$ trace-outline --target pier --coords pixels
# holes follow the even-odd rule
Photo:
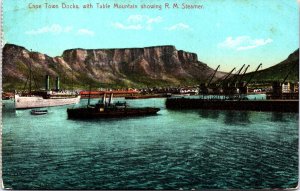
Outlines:
[[[231,110],[254,111],[266,111],[287,112],[299,112],[299,100],[220,100],[214,99],[210,100],[206,99],[200,99],[180,98],[168,98],[166,101],[166,109],[198,109],[221,110]]]
[[[121,97],[137,95],[140,93],[134,90],[113,90],[111,91],[82,91],[79,93],[81,97],[81,98],[85,99],[92,98],[99,98],[103,96],[105,94],[109,94],[113,93],[115,97]]]

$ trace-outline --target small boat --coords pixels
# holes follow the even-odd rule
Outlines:
[[[92,105],[88,104],[86,107],[76,108],[68,108],[67,110],[68,118],[71,119],[81,119],[102,118],[116,118],[129,117],[142,116],[155,115],[161,109],[152,107],[135,108],[131,108],[127,106],[126,102],[123,103],[119,102],[115,103],[117,104],[113,104],[112,101],[113,94],[110,94],[109,102],[106,102],[106,94],[104,94],[102,101],[100,100],[98,104]]]
[[[1,100],[10,100],[11,98],[6,96],[1,98],[3,99]]]
[[[31,114],[34,115],[43,115],[48,113],[48,111],[46,110],[31,110]]]

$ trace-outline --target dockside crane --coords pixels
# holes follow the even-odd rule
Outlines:
[[[208,83],[207,84],[205,83],[201,83],[200,86],[200,90],[203,95],[206,94],[208,94],[208,88],[210,85],[214,77],[220,66],[219,64],[218,66],[215,70],[213,74],[212,74],[210,79]]]
[[[238,76],[239,78],[240,73],[245,66],[245,63],[237,72],[230,80],[229,82],[229,86],[235,86],[235,81],[236,83]]]
[[[225,86],[223,85],[227,82],[226,81],[228,78],[236,68],[235,67],[222,79],[221,79],[219,84],[217,85],[216,90],[217,92],[214,93],[220,93],[220,87],[223,86]]]
[[[239,80],[237,84],[237,88],[239,89],[239,93],[242,94],[246,93],[244,92],[245,82],[242,81],[242,80],[245,75],[247,71],[250,66],[249,64],[245,69],[243,73],[241,75]],[[246,88],[246,92],[247,94],[247,90]]]
[[[245,75],[245,74],[250,66],[249,64],[245,69],[243,73],[242,73],[239,81],[237,82],[240,83],[241,83],[243,78]]]
[[[227,79],[232,73],[236,68],[234,67],[225,77],[225,78],[220,81],[225,82]]]
[[[294,67],[298,65],[298,62],[295,62],[294,66],[293,64],[292,66],[288,72],[284,79],[281,83],[282,84],[284,84],[288,77],[291,73],[293,71]]]
[[[288,77],[291,73],[293,71],[294,67],[298,65],[298,62],[295,62],[295,64],[293,64],[288,72],[282,82],[277,81],[273,82],[272,87],[273,91],[272,94],[272,98],[274,99],[278,98],[276,99],[281,99],[282,97],[282,87],[283,85],[286,81]]]
[[[247,86],[253,78],[256,73],[259,69],[261,66],[262,68],[262,63],[260,63],[258,67],[256,69],[252,74],[248,80],[245,84],[244,86]]]
[[[239,91],[240,95],[246,95],[248,91],[248,87],[247,87],[250,82],[253,78],[256,73],[259,69],[261,66],[262,68],[262,64],[261,62],[254,72],[252,72],[252,74],[248,80],[244,83],[243,82],[239,88]]]
[[[220,66],[219,64],[218,66],[214,72],[210,80],[207,85],[207,87],[209,87],[214,77]]]
[[[244,64],[231,79],[228,80],[230,81],[223,86],[223,91],[225,95],[226,97],[226,95],[230,97],[230,98],[235,95],[237,91],[236,86],[236,84],[235,84],[238,77],[243,68],[244,68],[245,64]]]

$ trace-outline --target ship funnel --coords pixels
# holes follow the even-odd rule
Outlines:
[[[106,102],[106,93],[104,93],[103,98],[103,103],[105,106]]]
[[[46,75],[45,82],[45,90],[48,91],[49,91],[50,84],[50,80],[49,75]]]
[[[56,85],[55,90],[58,91],[60,90],[60,82],[59,77],[56,77]]]

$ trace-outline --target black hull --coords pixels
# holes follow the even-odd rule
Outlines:
[[[232,110],[255,111],[265,111],[286,112],[299,112],[299,100],[216,100],[194,99],[180,98],[176,99],[172,98],[166,100],[166,107],[169,109],[198,109],[221,110]]]
[[[120,118],[129,117],[142,116],[155,115],[161,109],[157,108],[152,108],[148,107],[150,108],[132,108],[118,109],[114,109],[102,111],[98,111],[93,108],[79,108],[67,109],[68,117],[70,119],[86,119],[105,118]]]

